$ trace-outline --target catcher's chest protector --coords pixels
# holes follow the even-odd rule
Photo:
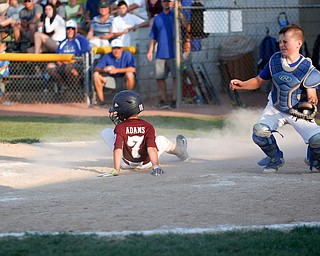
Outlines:
[[[273,55],[269,62],[269,66],[272,77],[273,84],[272,97],[274,107],[280,111],[285,112],[289,112],[289,109],[297,105],[301,99],[301,96],[306,93],[305,87],[301,86],[304,80],[309,76],[309,72],[313,69],[311,62],[308,58],[302,58],[298,65],[292,68],[284,65],[284,61],[281,57],[281,52],[277,52],[277,53]]]

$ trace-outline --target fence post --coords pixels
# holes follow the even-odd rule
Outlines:
[[[181,68],[181,58],[180,35],[180,31],[179,12],[178,14],[179,8],[179,0],[174,0],[174,8],[175,28],[175,35],[176,55],[176,98],[177,106],[179,106],[180,105],[182,100],[181,89],[181,72],[180,74]]]

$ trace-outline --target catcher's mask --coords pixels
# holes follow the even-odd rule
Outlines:
[[[134,115],[138,114],[143,111],[144,107],[143,105],[143,101],[140,95],[137,93],[133,91],[129,90],[125,90],[120,92],[115,95],[112,102],[112,106],[109,110],[109,117],[112,121],[116,125]]]

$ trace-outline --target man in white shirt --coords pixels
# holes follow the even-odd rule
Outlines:
[[[145,0],[130,0],[129,3],[130,3],[128,7],[128,12],[129,12],[145,20],[148,20],[148,15],[146,7],[146,3]]]
[[[115,18],[114,19],[112,25],[112,31],[114,34],[114,36],[121,40],[124,46],[131,46],[131,40],[130,31],[134,31],[138,28],[143,27],[147,27],[148,25],[148,21],[146,21],[133,14],[129,13],[128,12],[128,6],[126,2],[121,0],[118,4],[118,11],[119,15]]]

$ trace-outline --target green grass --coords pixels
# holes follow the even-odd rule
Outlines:
[[[320,228],[310,227],[299,227],[289,231],[278,231],[265,229],[257,231],[247,231],[229,232],[213,234],[195,234],[181,235],[173,234],[144,236],[142,235],[132,235],[124,237],[99,237],[95,235],[72,235],[68,234],[50,235],[30,235],[26,234],[23,238],[11,237],[4,237],[0,239],[0,255],[41,255],[45,256],[56,255],[92,255],[96,256],[103,255],[115,255],[119,256],[124,255],[154,256],[159,255],[197,255],[201,256],[210,255],[241,255],[245,256],[252,255],[288,255],[292,256],[299,255],[319,255],[320,249]]]
[[[99,138],[99,135],[102,130],[107,127],[114,127],[114,126],[108,117],[0,117],[0,142],[13,143],[55,142],[58,141],[63,142],[74,141],[95,140]],[[215,128],[223,128],[223,119],[214,117],[210,118],[197,118],[175,117],[161,117],[155,116],[153,117],[145,117],[144,119],[152,123],[156,128],[158,134],[168,135],[182,133],[191,136],[199,135],[199,130],[205,133]]]

